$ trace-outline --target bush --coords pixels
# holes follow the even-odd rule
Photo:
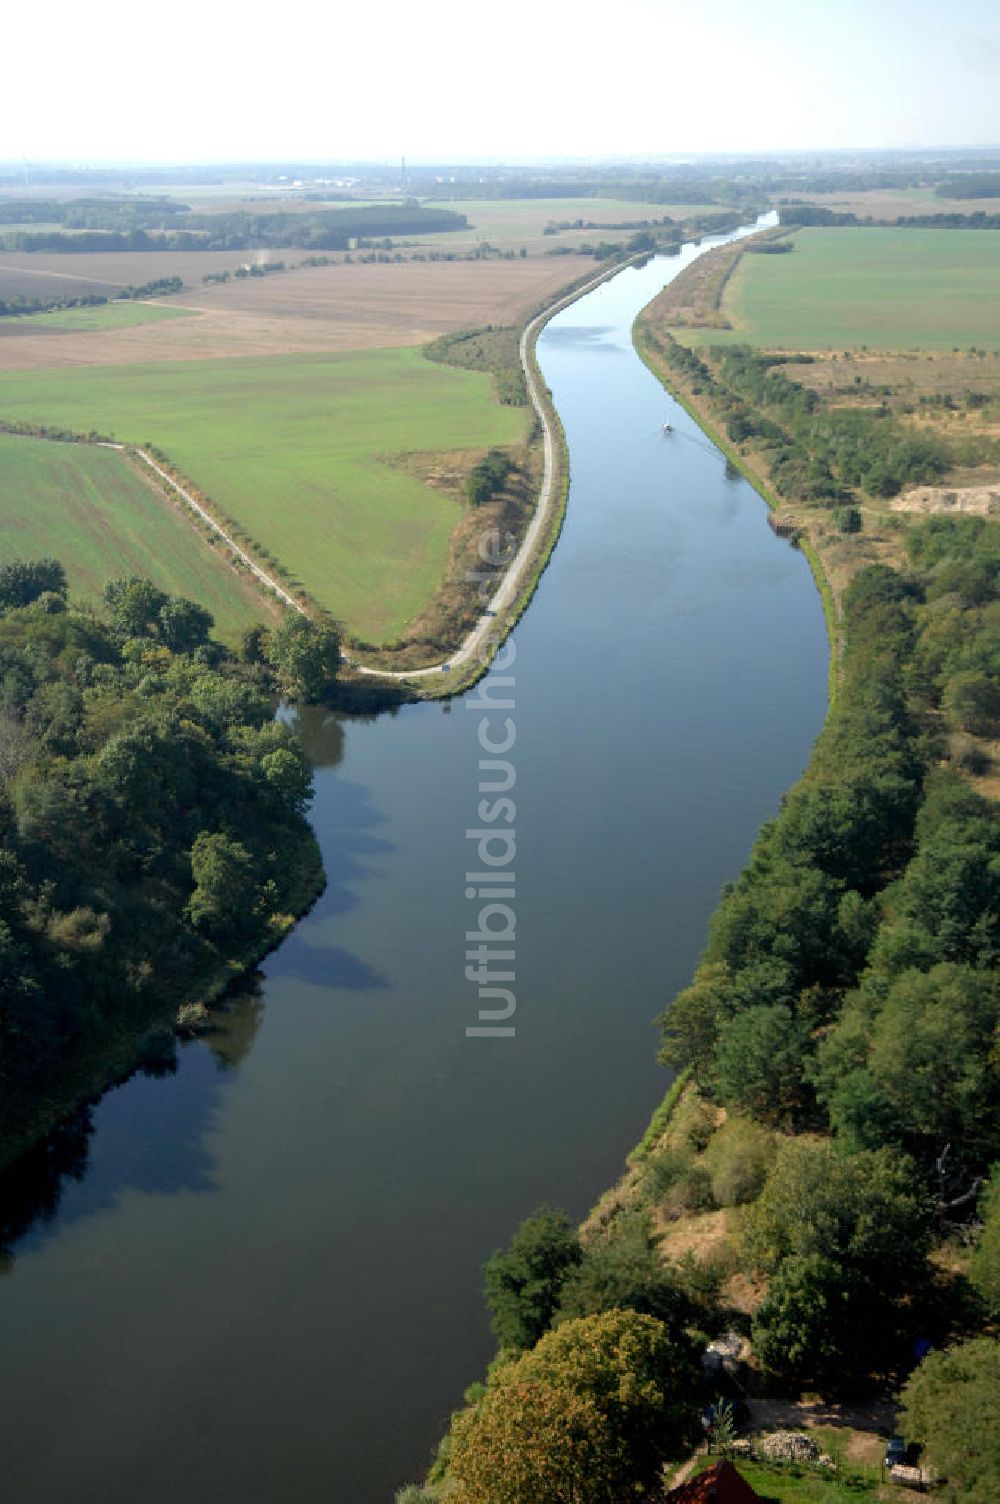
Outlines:
[[[674,1113],[671,1128],[671,1138],[677,1142],[686,1143],[696,1152],[702,1151],[710,1141],[715,1127],[716,1112],[712,1105],[695,1090],[691,1089],[683,1095]]]
[[[835,509],[833,516],[834,524],[839,532],[846,534],[855,534],[862,530],[863,523],[861,511],[856,506],[846,506]]]
[[[668,1145],[647,1160],[643,1181],[643,1190],[646,1198],[670,1218],[712,1208],[713,1202],[709,1174],[703,1165],[696,1162],[694,1151],[687,1143]]]
[[[667,1146],[650,1156],[646,1162],[643,1178],[643,1189],[646,1196],[655,1203],[661,1203],[677,1182],[687,1174],[693,1163],[693,1153],[687,1146]]]
[[[988,772],[992,765],[991,759],[985,748],[969,735],[959,732],[951,735],[948,739],[948,753],[950,762],[972,775],[982,775]]]
[[[471,504],[480,505],[490,500],[502,490],[508,478],[515,467],[513,460],[501,450],[491,449],[484,458],[474,466],[467,480],[467,495]]]
[[[710,1176],[705,1167],[700,1164],[693,1164],[674,1184],[665,1201],[664,1209],[669,1215],[676,1216],[710,1210],[714,1207]]]
[[[748,1119],[733,1115],[714,1135],[706,1151],[705,1162],[710,1179],[711,1195],[719,1206],[733,1206],[757,1199],[775,1156],[774,1138],[766,1129]]]

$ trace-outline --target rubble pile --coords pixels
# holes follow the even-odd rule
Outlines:
[[[775,1461],[804,1462],[818,1462],[820,1455],[819,1447],[808,1435],[802,1432],[779,1430],[761,1436],[756,1443],[760,1455]]]

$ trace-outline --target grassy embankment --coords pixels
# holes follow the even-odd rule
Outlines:
[[[495,646],[504,642],[527,608],[548,565],[564,523],[569,498],[570,460],[564,431],[537,360],[537,341],[547,319],[590,289],[616,274],[632,258],[617,259],[596,276],[586,273],[555,301],[526,319],[525,328],[544,313],[548,317],[533,330],[526,344],[526,358],[553,435],[551,492],[549,521],[540,537],[515,601],[498,616],[495,625]],[[514,375],[524,385],[519,355],[516,368],[512,365],[512,349],[516,354],[519,344],[518,330],[493,331],[485,340],[482,331],[472,331],[473,337],[459,336],[450,346],[449,358],[472,362],[494,370],[500,391],[509,387]],[[489,665],[480,661],[443,676],[441,683],[412,682],[425,697],[449,697],[470,688],[488,669]],[[537,485],[541,479],[541,434],[537,417],[532,416],[532,469]]]
[[[96,601],[108,579],[130,575],[144,575],[169,594],[193,598],[212,612],[220,639],[233,644],[243,630],[269,617],[271,611],[262,594],[208,545],[187,512],[168,503],[128,459],[116,451],[86,443],[73,444],[0,433],[0,543],[4,555],[33,558],[56,554],[64,565],[74,599]]]

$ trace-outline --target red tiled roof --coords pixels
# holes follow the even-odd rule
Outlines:
[[[665,1497],[665,1504],[760,1504],[761,1498],[728,1460],[723,1460],[687,1482],[669,1491]]]

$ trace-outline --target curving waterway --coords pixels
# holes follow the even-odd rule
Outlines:
[[[12,1504],[203,1504],[388,1504],[397,1485],[420,1474],[452,1406],[492,1352],[480,1291],[481,1262],[542,1199],[581,1215],[617,1172],[664,1088],[651,1016],[692,973],[720,887],[740,870],[758,828],[802,769],[824,714],[827,650],[821,606],[804,558],[765,526],[765,506],[639,362],[629,341],[632,318],[694,253],[623,271],[556,317],[540,337],[537,355],[567,433],[573,478],[566,527],[535,598],[515,634],[516,898],[516,1037],[467,1038],[478,1007],[463,955],[478,906],[464,897],[478,800],[479,712],[463,702],[416,705],[369,722],[309,712],[299,725],[316,765],[315,824],[330,881],[326,894],[233,1008],[218,1039],[183,1045],[175,1075],[131,1079],[36,1155],[8,1206],[10,1256],[0,1263],[0,1496]]]

